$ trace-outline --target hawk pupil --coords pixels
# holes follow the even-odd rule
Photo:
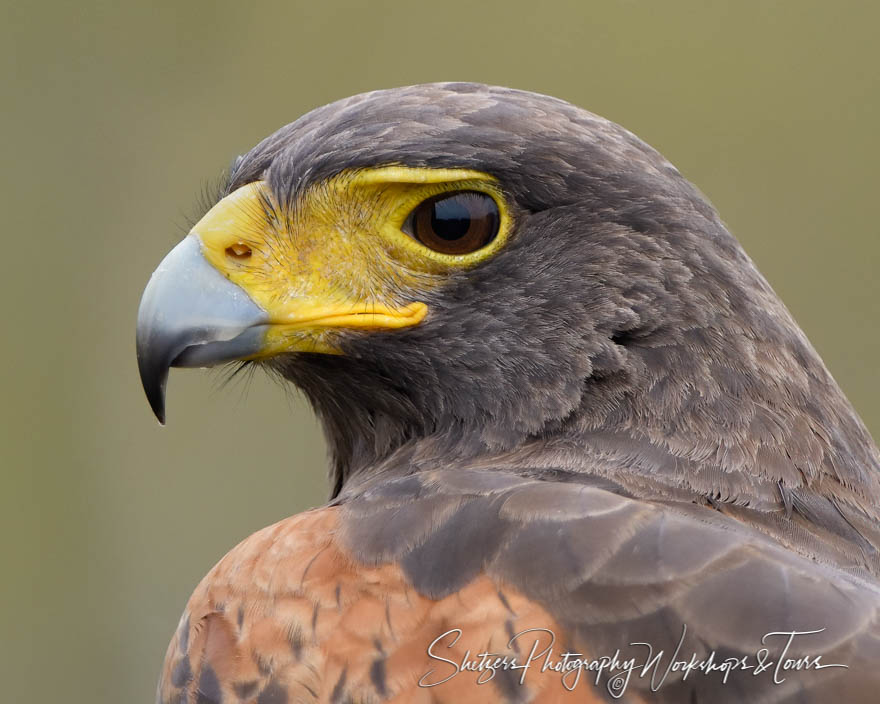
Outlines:
[[[439,237],[448,241],[460,239],[467,234],[471,224],[471,212],[459,195],[434,202],[431,214],[431,226],[434,233]]]

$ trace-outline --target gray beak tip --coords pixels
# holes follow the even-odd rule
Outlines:
[[[165,425],[165,396],[168,373],[168,365],[160,363],[146,355],[139,344],[138,349],[138,365],[141,382],[150,407],[161,425]]]
[[[166,422],[165,399],[165,381],[167,378],[167,371],[166,371],[161,382],[157,382],[152,384],[148,384],[146,379],[143,380],[145,392],[150,406],[160,425],[164,426]]]

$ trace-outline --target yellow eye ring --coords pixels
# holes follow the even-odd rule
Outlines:
[[[339,179],[337,187],[361,192],[363,200],[375,211],[384,210],[387,214],[382,222],[373,231],[380,235],[389,247],[389,253],[404,264],[412,272],[439,273],[449,270],[470,268],[495,255],[505,244],[512,228],[513,222],[505,196],[495,178],[487,173],[464,169],[439,169],[392,166],[351,172]],[[445,197],[468,191],[497,213],[497,231],[480,245],[456,251],[419,240],[413,227],[415,217],[414,212],[420,204],[436,196]]]

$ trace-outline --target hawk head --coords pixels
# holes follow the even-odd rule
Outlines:
[[[791,507],[791,491],[831,495],[860,508],[879,493],[877,453],[863,426],[784,307],[701,194],[664,158],[629,132],[567,102],[531,93],[475,84],[433,84],[366,93],[319,108],[272,134],[233,164],[223,196],[164,260],[146,288],[138,317],[137,352],[144,388],[157,416],[163,421],[167,368],[247,361],[276,372],[302,389],[322,419],[333,456],[334,493],[352,478],[403,457],[415,464],[458,461],[546,467],[548,471],[579,472],[585,452],[621,464],[636,492],[648,484],[724,502]]]

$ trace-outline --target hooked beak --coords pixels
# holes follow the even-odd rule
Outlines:
[[[195,226],[189,235],[166,256],[146,286],[139,308],[137,324],[137,359],[142,382],[151,407],[161,424],[165,419],[165,390],[169,367],[203,367],[238,360],[266,359],[278,355],[298,352],[340,354],[337,340],[344,331],[387,331],[419,324],[426,317],[427,305],[419,301],[398,305],[377,300],[361,282],[335,274],[341,245],[332,232],[320,230],[290,236],[285,222],[279,242],[276,223],[267,221],[267,193],[263,181],[246,184],[220,200]],[[364,266],[363,276],[368,277],[371,271]],[[302,243],[300,249],[290,246],[295,242]]]
[[[167,255],[153,274],[143,294],[138,312],[136,336],[137,359],[141,380],[150,406],[160,423],[165,423],[165,390],[169,367],[203,367],[250,357],[261,352],[270,321],[269,315],[251,299],[243,289],[231,282],[204,258],[198,237],[191,233]]]

